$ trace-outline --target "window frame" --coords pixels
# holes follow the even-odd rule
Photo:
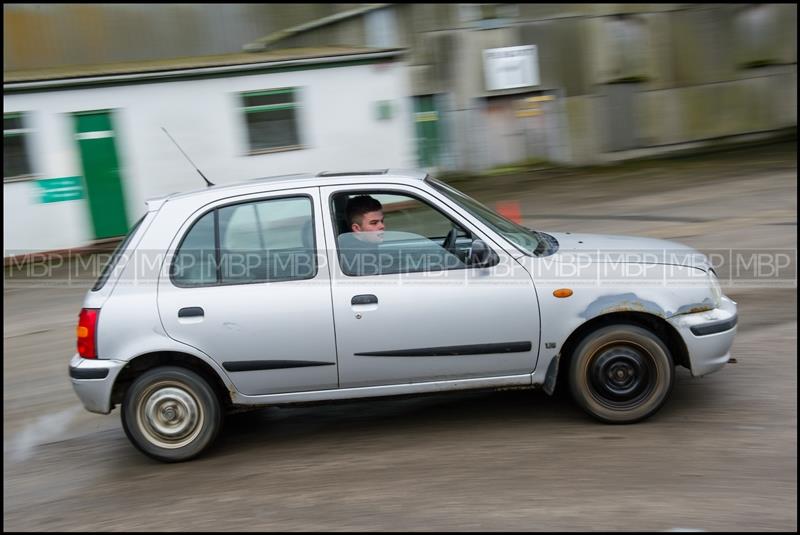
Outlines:
[[[251,156],[307,149],[306,145],[302,142],[300,114],[299,111],[301,107],[297,101],[297,96],[300,92],[298,87],[281,87],[280,88],[246,91],[242,91],[238,93],[241,105],[239,109],[243,114],[243,119],[246,136],[247,148],[245,152],[246,156]],[[262,148],[254,148],[249,125],[247,121],[247,113],[261,113],[266,112],[290,109],[294,111],[294,121],[297,134],[297,144],[278,147]],[[247,106],[245,98],[250,97],[269,95],[281,94],[284,93],[289,93],[293,96],[291,104],[275,104],[252,106]]]
[[[336,250],[336,257],[338,269],[344,276],[352,278],[386,276],[400,276],[418,273],[439,273],[445,271],[459,271],[469,269],[482,269],[494,267],[500,263],[500,257],[495,249],[497,247],[491,239],[481,233],[475,231],[473,227],[453,217],[440,207],[416,193],[401,188],[395,189],[389,189],[385,186],[374,188],[366,188],[362,185],[353,185],[344,187],[328,194],[328,203]],[[348,273],[343,269],[338,240],[339,236],[334,197],[343,194],[350,195],[354,194],[377,195],[383,194],[394,195],[404,195],[425,204],[442,215],[450,221],[468,232],[477,239],[481,239],[493,254],[496,259],[493,264],[481,266],[469,265],[465,263],[463,267],[419,270],[388,273],[367,274],[361,275]]]
[[[4,112],[3,117],[5,122],[6,119],[20,118],[21,128],[7,131],[12,133],[6,134],[4,123],[4,142],[6,137],[21,137],[24,154],[28,169],[28,173],[6,177],[4,173],[4,183],[22,182],[35,179],[36,175],[33,169],[33,165],[30,148],[29,139],[34,130],[27,125],[27,116],[29,112],[24,111]]]
[[[266,284],[281,282],[310,280],[316,278],[319,273],[318,250],[316,227],[316,213],[313,196],[309,193],[293,193],[289,194],[234,201],[219,204],[205,210],[195,217],[181,237],[170,261],[168,269],[169,280],[174,287],[181,288],[200,288],[241,285]],[[276,279],[253,281],[233,281],[225,282],[221,280],[222,275],[220,238],[219,227],[219,214],[218,210],[232,206],[247,204],[252,204],[274,200],[289,199],[306,198],[310,202],[311,210],[311,228],[313,244],[313,271],[308,277],[288,277]],[[216,281],[212,283],[187,283],[175,279],[175,264],[186,239],[199,221],[212,212],[214,220],[214,243],[216,270]]]

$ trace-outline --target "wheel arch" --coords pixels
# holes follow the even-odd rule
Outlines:
[[[690,370],[690,364],[687,347],[677,330],[665,319],[657,315],[638,311],[621,311],[604,314],[591,318],[574,329],[567,338],[559,353],[558,374],[558,383],[566,380],[573,353],[582,340],[591,333],[609,325],[628,324],[644,328],[653,333],[662,341],[670,352],[674,363]]]
[[[226,409],[231,409],[233,392],[213,367],[202,359],[193,355],[177,351],[156,351],[143,354],[131,359],[128,363],[120,372],[115,380],[111,395],[111,407],[121,403],[127,390],[135,379],[148,370],[161,366],[178,366],[194,371],[207,381],[217,396],[222,406]]]

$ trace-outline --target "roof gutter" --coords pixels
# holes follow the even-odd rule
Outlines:
[[[287,67],[335,63],[350,61],[375,60],[401,55],[403,51],[399,49],[395,50],[369,53],[278,61],[273,61],[212,67],[187,68],[152,72],[70,78],[21,82],[12,82],[3,84],[4,91],[11,91],[39,89],[49,89],[57,87],[90,85],[106,83],[132,82],[150,80],[179,78],[187,76],[222,74],[226,73]]]

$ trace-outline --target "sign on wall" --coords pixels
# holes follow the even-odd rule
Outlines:
[[[378,120],[387,120],[392,118],[393,112],[392,105],[391,101],[386,100],[376,101],[376,116]]]
[[[483,50],[484,60],[484,71],[487,90],[500,90],[540,85],[537,48],[536,44],[521,46],[487,49]]]
[[[71,177],[65,177],[46,179],[40,179],[35,181],[40,189],[41,194],[40,203],[48,203],[81,199],[83,196],[83,188],[80,175]]]

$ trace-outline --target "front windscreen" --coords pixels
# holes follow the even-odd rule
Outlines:
[[[448,185],[429,177],[425,180],[437,190],[495,231],[503,236],[526,254],[534,254],[540,243],[540,238],[535,231],[524,227],[498,214],[476,200]]]

